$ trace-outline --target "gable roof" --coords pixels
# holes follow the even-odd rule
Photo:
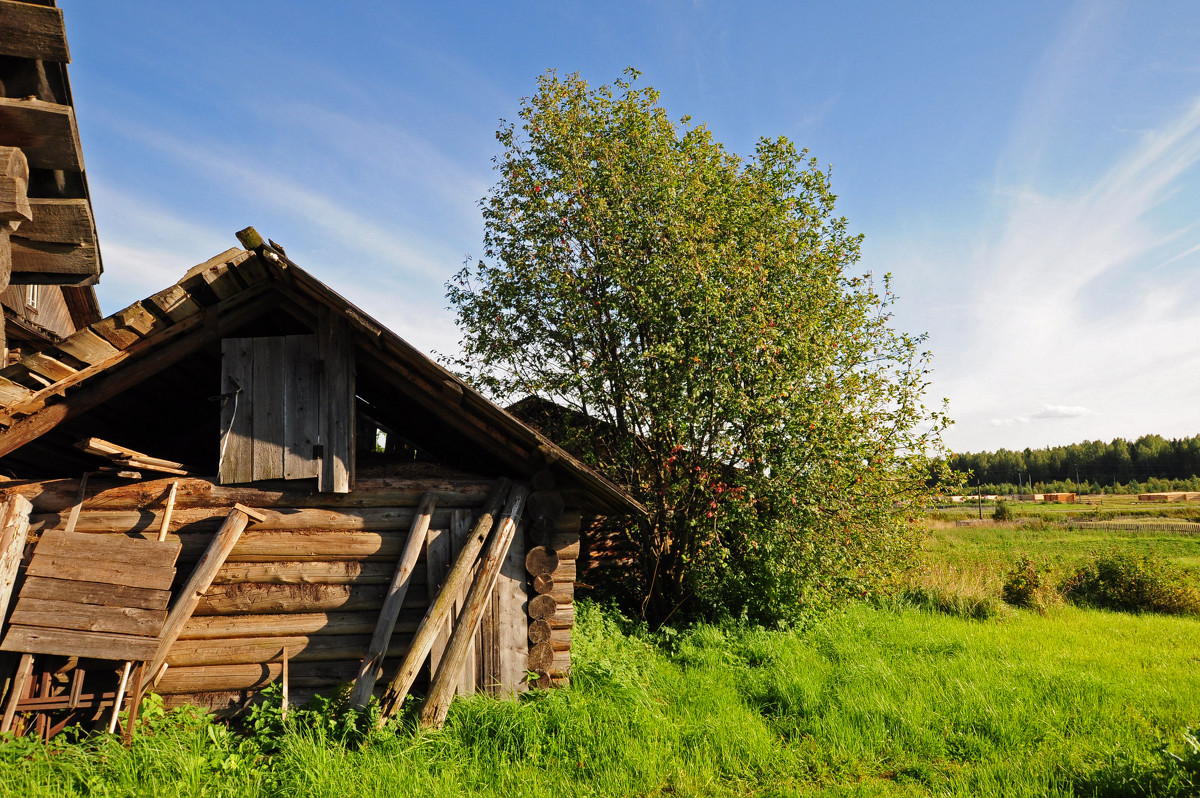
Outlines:
[[[583,509],[611,514],[644,513],[644,509],[619,487],[492,402],[270,246],[252,250],[231,249],[192,269],[177,283],[79,331],[49,349],[29,356],[0,371],[0,465],[19,470],[59,462],[58,476],[81,470],[65,442],[73,422],[102,425],[101,435],[148,433],[155,422],[168,433],[178,433],[181,447],[192,426],[205,445],[217,438],[207,432],[216,404],[205,401],[218,383],[210,380],[214,349],[224,337],[285,334],[280,325],[304,325],[323,312],[343,319],[353,336],[358,372],[358,408],[382,424],[402,431],[415,447],[480,471],[513,474],[525,479],[548,468],[562,487],[579,490]],[[57,434],[58,446],[48,443]]]

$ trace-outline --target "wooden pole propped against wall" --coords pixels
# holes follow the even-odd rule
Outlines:
[[[381,728],[401,707],[431,649],[438,634],[453,608],[462,587],[466,582],[497,516],[500,512],[511,485],[509,480],[501,477],[489,494],[471,533],[446,577],[437,598],[429,608],[417,629],[401,667],[389,683],[380,703],[381,711],[378,724]]]
[[[421,711],[420,722],[421,727],[440,727],[444,722],[452,699],[455,693],[467,650],[479,627],[485,603],[489,600],[519,523],[524,503],[528,495],[528,490],[519,485],[512,488],[499,527],[491,537],[485,556],[469,592]]]
[[[369,702],[376,683],[383,673],[382,662],[411,582],[415,566],[425,543],[437,498],[433,494],[427,493],[422,496],[409,532],[409,536],[388,591],[366,654],[361,664],[350,699],[351,706],[362,708]]]

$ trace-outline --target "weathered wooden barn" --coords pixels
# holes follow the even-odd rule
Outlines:
[[[456,681],[463,691],[508,692],[526,690],[530,671],[540,687],[569,679],[576,557],[582,516],[627,514],[641,510],[622,490],[486,399],[266,244],[252,250],[233,249],[189,271],[180,282],[90,326],[0,372],[0,469],[10,480],[0,484],[7,509],[4,543],[12,550],[28,512],[24,567],[17,574],[0,649],[33,654],[33,666],[7,698],[10,714],[40,709],[60,712],[44,724],[103,712],[112,702],[121,659],[149,662],[146,678],[169,704],[190,703],[231,714],[286,672],[292,700],[356,679],[388,597],[402,580],[406,591],[383,655],[382,675],[396,670],[501,477],[532,489],[513,521],[516,530]],[[171,612],[190,597],[189,575],[215,556],[221,560],[172,638],[163,625],[166,603],[130,609],[154,591],[170,590]],[[130,539],[178,541],[177,553],[150,561],[121,553]],[[212,549],[216,534],[237,507],[245,512],[245,531],[223,554]],[[456,613],[438,627],[426,664],[436,674]],[[80,537],[108,540],[112,557],[71,553]],[[136,634],[158,641],[126,653]],[[470,566],[482,573],[486,555],[476,547]],[[452,599],[460,610],[467,601],[467,579]],[[126,601],[116,620],[103,608]],[[423,536],[414,555],[408,542]],[[157,568],[158,584],[144,581]]]

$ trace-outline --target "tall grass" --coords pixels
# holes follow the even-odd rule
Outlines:
[[[1188,795],[1188,769],[1162,752],[1167,744],[1186,762],[1185,726],[1200,724],[1200,666],[1196,659],[1200,620],[1067,609],[1045,616],[1019,611],[1005,624],[975,622],[911,608],[890,610],[858,606],[801,632],[706,626],[654,635],[594,607],[581,608],[573,687],[529,696],[519,702],[476,698],[455,701],[444,731],[417,733],[408,717],[382,734],[367,733],[333,707],[293,718],[277,733],[263,722],[259,734],[239,735],[192,715],[153,717],[129,751],[105,738],[71,744],[0,744],[0,794],[28,796],[125,795],[200,796],[638,796],[927,795],[973,796],[1068,795]]]

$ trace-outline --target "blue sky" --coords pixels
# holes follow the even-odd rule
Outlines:
[[[241,2],[167,3],[61,0],[72,54],[71,76],[106,271],[98,290],[106,314],[173,282],[189,267],[237,243],[232,233],[249,224],[287,247],[289,255],[423,350],[452,351],[458,338],[442,285],[467,257],[481,252],[482,224],[477,203],[493,182],[490,160],[499,119],[512,119],[543,71],[579,72],[593,84],[612,82],[627,65],[638,68],[672,115],[705,122],[732,151],[749,154],[759,136],[787,135],[831,167],[840,210],[865,238],[862,270],[894,274],[900,328],[928,333],[935,364],[930,398],[948,397],[956,424],[946,439],[957,450],[1017,448],[1154,432],[1171,437],[1200,434],[1200,9],[1195,2],[1115,3],[757,3],[677,2],[555,3]]]

